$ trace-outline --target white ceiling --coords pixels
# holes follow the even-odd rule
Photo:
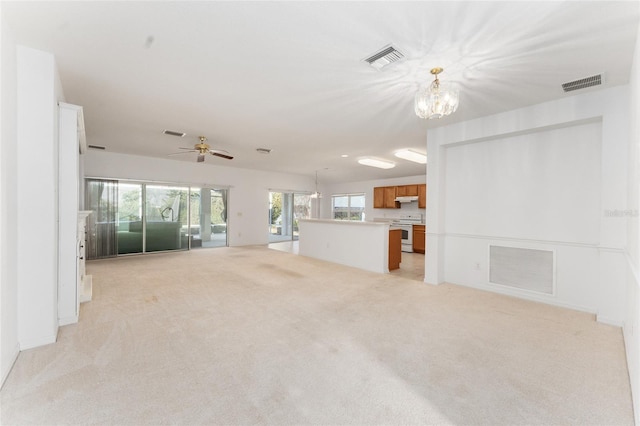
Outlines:
[[[354,181],[424,174],[426,167],[393,157],[394,150],[407,147],[426,153],[426,128],[444,125],[567,96],[561,89],[562,83],[604,72],[607,87],[628,83],[640,9],[637,1],[609,2],[220,2],[114,1],[104,2],[2,2],[2,12],[18,43],[54,53],[67,100],[84,107],[88,142],[111,151],[193,162],[193,168],[221,165],[312,175],[318,169],[320,182]],[[432,80],[429,70],[437,65],[445,68],[440,80],[459,84],[461,103],[455,115],[439,120],[421,120],[413,113],[413,97],[418,85]],[[204,165],[195,163],[196,155],[166,156],[196,143],[198,134],[207,136],[213,148],[229,150],[236,157],[231,162],[209,155]],[[379,73],[361,60],[392,42],[407,58]],[[396,161],[395,169],[379,170],[356,164],[363,155]],[[164,128],[188,133],[185,138],[163,135]],[[255,152],[258,147],[273,149],[269,156]]]

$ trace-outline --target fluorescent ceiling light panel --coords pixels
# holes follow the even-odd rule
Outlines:
[[[358,160],[358,163],[363,165],[380,168],[383,169],[389,169],[395,167],[395,163],[387,161],[379,160],[371,158],[365,158]]]
[[[423,164],[427,164],[427,156],[424,154],[408,149],[402,149],[404,150],[396,151],[394,155],[399,158],[418,163]]]

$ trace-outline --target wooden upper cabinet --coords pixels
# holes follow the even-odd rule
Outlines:
[[[426,184],[421,184],[417,186],[418,204],[419,209],[420,208],[426,208]]]
[[[400,203],[395,202],[396,194],[396,188],[395,186],[393,187],[384,187],[384,207],[387,208],[400,208]]]
[[[396,188],[396,192],[397,196],[418,196],[418,184],[413,184],[415,185],[407,185],[397,186]]]
[[[390,187],[374,187],[373,196],[374,196],[373,205],[374,208],[400,208],[400,203],[395,202],[396,194],[396,186]]]
[[[373,194],[373,207],[376,208],[383,208],[385,207],[384,202],[385,204],[385,196],[384,187],[374,187]]]

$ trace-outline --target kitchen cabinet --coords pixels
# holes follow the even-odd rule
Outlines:
[[[425,243],[426,229],[425,225],[413,225],[413,252],[425,254]]]
[[[418,186],[419,185],[416,184],[412,185],[408,185],[398,186],[396,190],[397,197],[398,196],[418,196]]]
[[[399,269],[401,261],[401,245],[402,231],[399,229],[393,229],[389,231],[389,251],[388,268],[391,272],[391,270]]]
[[[400,203],[399,203],[395,201],[396,195],[396,187],[384,187],[384,204],[385,208],[400,208]]]
[[[374,199],[373,204],[374,208],[400,208],[400,203],[395,201],[396,195],[396,186],[391,186],[389,187],[374,187]]]
[[[384,208],[385,206],[384,201],[385,203],[384,192],[384,187],[374,187],[373,198],[373,207],[376,208]]]
[[[419,208],[426,208],[426,184],[419,184],[421,185],[417,185],[418,205]]]

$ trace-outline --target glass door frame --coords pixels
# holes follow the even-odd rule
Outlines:
[[[311,217],[311,192],[285,190],[269,189],[268,235],[268,243],[292,241],[297,241],[298,239],[296,223],[298,219],[307,218]],[[305,209],[307,215],[297,216],[296,211],[297,204],[295,200],[299,197],[306,197],[306,202]],[[275,194],[280,194],[279,199],[279,204],[280,212],[274,220],[273,213],[276,207],[274,204]],[[280,220],[278,228],[278,220]],[[274,233],[274,226],[276,231]]]
[[[116,247],[114,256],[123,256],[153,253],[192,250],[191,215],[191,196],[195,188],[199,189],[206,188],[212,191],[225,191],[225,211],[224,218],[226,231],[224,248],[229,246],[229,236],[228,232],[229,226],[228,208],[229,202],[229,187],[224,185],[192,184],[175,182],[153,181],[130,179],[106,178],[100,177],[86,176],[83,180],[84,187],[88,188],[87,183],[93,181],[110,181],[116,183],[116,201],[119,196],[119,184],[141,185],[141,218],[140,220],[141,224],[142,242],[141,240],[142,251],[118,254],[118,239],[116,234],[115,241]],[[179,231],[181,246],[175,249],[147,251],[147,225],[148,221],[147,206],[147,186],[174,187],[178,189],[187,189],[186,195],[187,199],[186,205],[187,213],[186,235],[182,235],[184,226]],[[116,208],[115,217],[116,222],[119,222],[118,211]],[[182,247],[182,239],[186,236],[186,246]],[[210,246],[212,247],[223,247],[221,246]],[[85,203],[87,199],[85,195]]]

